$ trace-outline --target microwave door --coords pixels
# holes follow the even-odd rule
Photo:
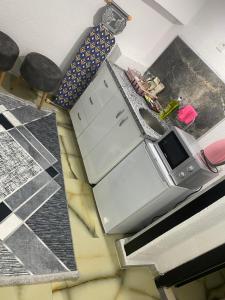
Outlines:
[[[184,147],[176,135],[172,130],[170,133],[169,133],[160,140],[157,144],[157,148],[161,157],[161,158],[165,164],[169,172],[171,172],[176,168],[186,161],[189,157],[189,155]]]

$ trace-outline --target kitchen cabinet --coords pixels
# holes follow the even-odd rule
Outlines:
[[[145,140],[136,147],[114,168],[93,188],[96,203],[105,233],[114,234],[134,233],[152,223],[152,222],[173,209],[180,202],[189,195],[191,191],[182,187],[176,186],[170,177],[167,170],[155,148],[151,141]]]
[[[79,102],[83,102],[83,105],[85,113],[87,119],[87,123],[90,124],[91,122],[97,115],[101,109],[98,99],[96,95],[95,90],[93,83],[92,82],[90,86],[82,96],[79,101]]]
[[[118,91],[114,96],[98,115],[91,124],[79,138],[78,136],[78,141],[82,155],[84,157],[91,152],[91,151],[109,132],[115,125],[116,123],[120,122],[122,117],[126,115],[130,114],[129,110],[120,92]]]
[[[70,113],[71,117],[86,170],[88,178],[90,183],[95,184],[100,180],[122,159],[139,143],[144,139],[127,105],[125,100],[105,63],[97,74],[97,75],[72,109]]]
[[[88,176],[89,181],[92,183],[97,183],[101,179],[117,164],[137,145],[143,140],[142,136],[131,114],[127,109],[116,122],[113,128],[109,131],[107,135],[102,138],[96,146],[88,155],[84,157],[84,163]]]
[[[107,65],[103,64],[92,83],[93,84],[92,89],[95,99],[97,99],[98,103],[100,109],[102,109],[107,102],[118,92],[118,88],[111,74],[108,69]]]
[[[87,127],[95,118],[112,97],[114,95],[118,92],[118,88],[112,77],[112,76],[108,70],[107,65],[103,63],[102,69],[101,67],[95,78],[81,96],[78,101],[73,107],[70,112],[70,116],[72,121],[76,136],[79,137],[81,134]]]
[[[168,191],[168,185],[163,177],[155,166],[152,159],[151,159],[145,142],[143,142],[138,146],[115,168],[96,185],[93,189],[99,213],[104,229],[106,233],[126,233],[131,232],[137,225],[141,226],[139,222],[144,220],[143,215],[147,213],[150,223],[153,212],[156,213],[161,207],[163,204],[156,200],[158,196]]]
[[[103,66],[97,74],[95,78],[90,84],[79,100],[79,102],[82,102],[88,124],[90,124],[109,101],[116,92],[117,94],[118,90],[118,89],[112,77],[112,76],[108,70],[106,65],[103,65]]]
[[[79,137],[83,131],[87,128],[88,124],[87,118],[85,112],[84,113],[83,102],[81,98],[73,107],[70,112],[70,114],[72,122],[75,132],[76,136]]]

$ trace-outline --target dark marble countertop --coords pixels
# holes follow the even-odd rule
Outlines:
[[[146,123],[140,114],[139,109],[143,108],[150,112],[150,114],[154,116],[157,120],[159,120],[161,124],[165,129],[165,131],[169,129],[169,125],[165,122],[160,120],[158,114],[151,110],[148,106],[143,97],[142,97],[138,94],[137,94],[126,75],[123,69],[108,61],[107,62],[108,68],[112,75],[126,102],[130,110],[133,115],[136,122],[145,138],[147,138],[153,141],[157,140],[162,136],[159,134],[146,124]]]

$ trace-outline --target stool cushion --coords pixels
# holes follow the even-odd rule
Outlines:
[[[7,35],[4,33],[0,31],[0,70],[2,71],[6,71],[10,70],[13,66],[19,54],[19,48],[15,42]]]
[[[24,60],[21,67],[20,71],[22,76],[28,83],[31,87],[45,92],[52,92],[56,90],[59,85],[62,78],[62,73],[58,66],[52,61],[44,55],[38,53],[32,52],[27,55]]]

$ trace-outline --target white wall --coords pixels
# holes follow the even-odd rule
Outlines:
[[[174,24],[173,24],[163,17],[157,12],[143,1],[141,0],[117,0],[116,2],[126,9],[129,14],[133,16],[133,20],[128,23],[123,33],[117,36],[117,41],[124,55],[131,58],[148,67],[149,65],[149,61],[146,57],[147,53],[151,52],[156,44],[162,39],[165,34],[173,28]]]
[[[59,65],[64,66],[73,57],[74,49],[77,49],[80,35],[89,27],[93,26],[93,17],[99,9],[105,5],[104,0],[84,0],[80,1],[70,0],[19,0],[1,0],[0,21],[0,29],[10,35],[18,44],[20,48],[22,57],[32,51],[37,51],[49,57]],[[116,39],[124,55],[130,57],[138,62],[147,66],[148,61],[145,60],[146,53],[150,52],[154,45],[173,25],[141,0],[134,0],[130,1],[124,0],[117,0],[116,2],[133,17],[133,21],[129,22],[124,32],[116,37]]]
[[[216,1],[207,0],[204,5],[194,18],[190,21],[188,25],[183,26],[179,25],[174,26],[168,31],[164,35],[154,46],[145,57],[145,61],[149,61],[149,66],[153,63],[177,35],[179,35],[201,58],[225,83],[225,53],[220,53],[216,47],[220,44],[225,42],[225,20],[224,16],[225,12],[225,0],[214,0]],[[199,139],[202,148],[213,142],[219,139],[225,138],[225,120],[223,120]]]
[[[224,82],[225,80],[225,54],[221,54],[215,47],[221,42],[225,42],[225,17],[224,19],[225,11],[225,0],[216,0],[214,1],[208,0],[197,15],[192,20],[188,25],[183,28],[182,36],[184,37],[193,48],[209,66],[213,68],[213,69]]]
[[[117,0],[116,2],[133,17],[132,21],[128,23],[123,33],[116,37],[119,46],[125,58],[124,66],[130,62],[128,58],[131,58],[136,61],[143,67],[141,71],[151,65],[174,38],[178,33],[193,49],[218,75],[225,83],[225,54],[221,54],[216,50],[216,46],[220,43],[225,41],[225,20],[224,16],[225,10],[225,0],[207,1],[198,14],[193,18],[187,26],[175,25],[163,17],[148,4],[151,0]],[[93,26],[93,17],[100,8],[104,6],[104,0],[84,0],[80,1],[70,0],[20,0],[19,2],[15,0],[1,0],[0,21],[0,29],[10,35],[19,45],[22,57],[33,50],[45,54],[63,68],[72,57],[80,42],[82,33],[89,27]],[[225,129],[225,121],[220,127],[220,133]],[[164,2],[168,4],[168,0],[159,0]],[[204,141],[208,140],[204,136]]]
[[[214,1],[208,0],[197,15],[196,15],[188,25],[184,27],[180,35],[191,47],[213,70],[225,83],[225,54],[220,53],[216,48],[221,42],[225,42],[225,20],[224,16],[225,12],[225,0],[216,0]],[[225,138],[225,119],[219,123],[212,129],[206,133],[202,138],[201,136],[200,142],[203,147],[212,142],[216,140],[221,138]]]
[[[79,37],[85,29],[93,24],[93,16],[103,3],[103,0],[84,0],[80,1],[68,0],[18,0],[1,0],[0,21],[0,29],[8,34],[19,44],[21,55],[25,55],[30,52],[33,51],[39,52],[49,57],[58,64],[62,63]]]
[[[197,12],[201,7],[204,4],[205,0],[185,0],[176,0],[170,1],[172,0],[153,0],[157,3],[164,9],[168,12],[176,19],[182,24],[187,24]]]

